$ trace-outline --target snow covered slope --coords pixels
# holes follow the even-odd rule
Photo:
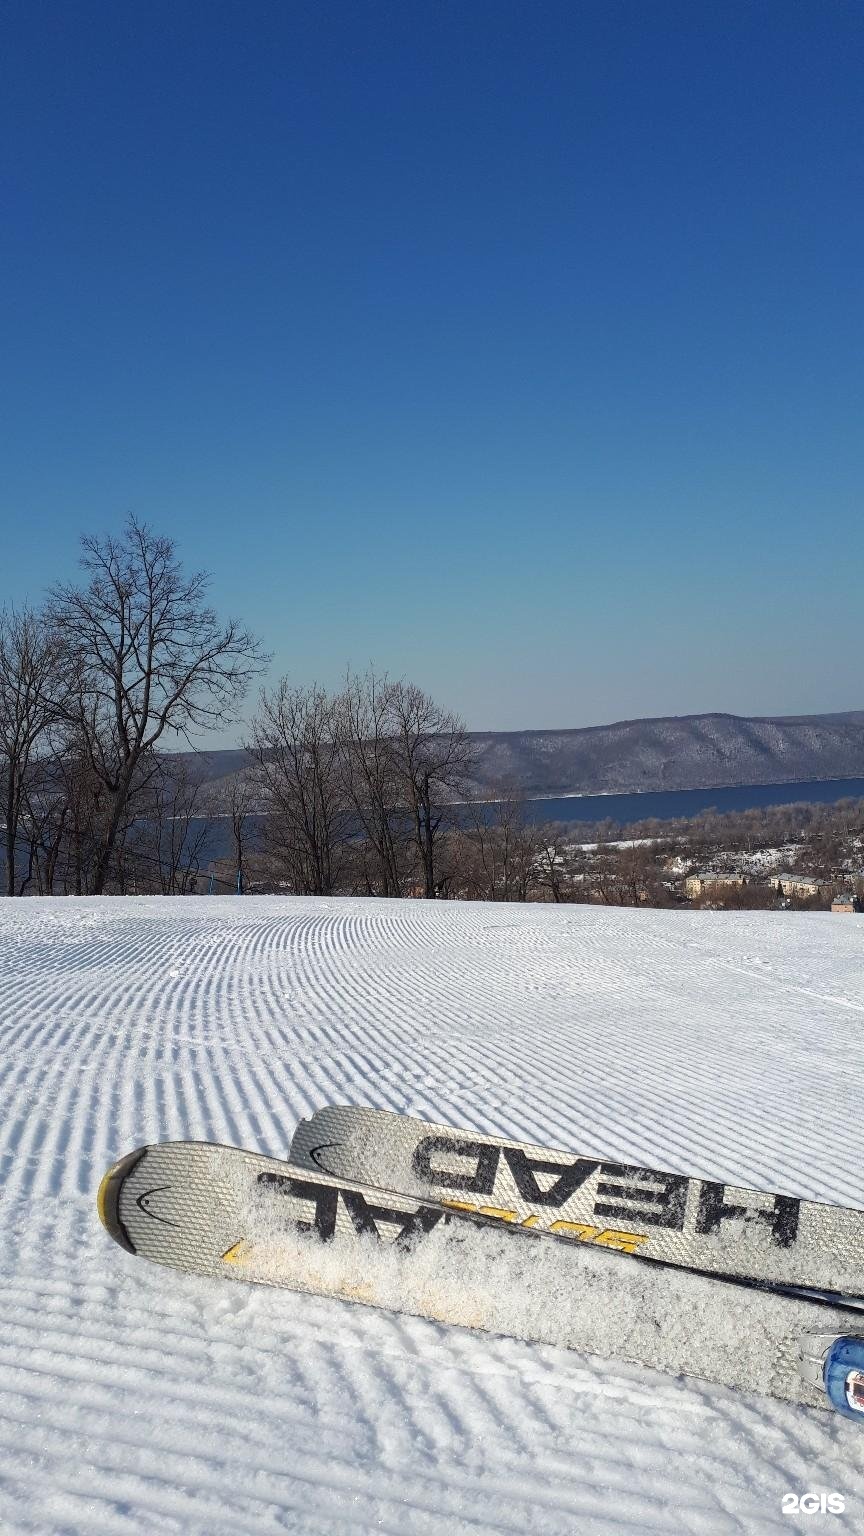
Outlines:
[[[864,1432],[840,1419],[601,1361],[312,1298],[174,1275],[120,1252],[97,1224],[93,1196],[105,1166],[140,1142],[194,1136],[285,1154],[297,1119],[328,1101],[367,1103],[574,1150],[864,1206],[860,1095],[864,1008],[864,920],[817,915],[673,913],[378,901],[203,898],[23,901],[0,904],[0,1531],[215,1536],[388,1532],[395,1536],[597,1533],[864,1530]],[[845,1515],[784,1517],[782,1496],[816,1489],[843,1495]]]

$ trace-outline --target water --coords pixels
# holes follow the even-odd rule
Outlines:
[[[596,823],[609,819],[621,825],[653,818],[665,820],[691,817],[711,808],[721,812],[739,811],[801,802],[831,804],[846,798],[864,798],[864,778],[856,778],[701,789],[534,799],[526,801],[524,807],[526,820],[533,824],[549,822],[571,822]],[[208,860],[230,857],[232,850],[230,827],[228,820],[216,819],[206,823],[207,835],[205,850],[201,857],[201,869],[206,869]],[[250,817],[247,835],[249,849],[256,847],[264,817]]]
[[[846,798],[864,798],[864,778],[735,786],[701,789],[573,797],[529,801],[526,807],[527,819],[535,824],[547,821],[572,821],[597,822],[609,818],[618,823],[625,824],[652,818],[667,819],[692,817],[711,807],[721,813],[797,803],[831,804]]]

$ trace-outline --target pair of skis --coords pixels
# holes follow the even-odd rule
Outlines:
[[[181,1142],[144,1146],[120,1160],[101,1182],[98,1213],[110,1234],[129,1251],[191,1273],[228,1276],[356,1301],[410,1314],[606,1356],[813,1406],[833,1406],[851,1419],[864,1417],[864,1212],[518,1143],[365,1108],[329,1106],[298,1125],[287,1162],[208,1143]]]

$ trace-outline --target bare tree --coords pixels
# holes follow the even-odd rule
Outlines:
[[[557,904],[574,897],[572,879],[568,881],[567,859],[568,845],[563,834],[550,827],[539,828],[532,874],[533,883],[542,890],[548,892],[553,902]]]
[[[27,847],[27,871],[18,890],[22,895],[33,880],[40,895],[51,895],[58,886],[67,891],[70,856],[77,819],[80,830],[84,785],[78,783],[78,768],[73,743],[62,727],[56,725],[46,733],[38,761],[27,775],[22,800],[19,840]],[[83,890],[83,878],[79,883],[78,890]]]
[[[416,686],[401,681],[391,685],[388,697],[388,712],[391,725],[396,780],[407,810],[423,874],[424,895],[429,899],[439,894],[436,879],[436,856],[439,843],[446,830],[443,826],[445,808],[464,793],[474,758],[473,747],[459,718],[439,706]]]
[[[176,556],[174,540],[158,536],[145,524],[130,516],[120,537],[83,537],[81,564],[89,578],[86,586],[58,585],[52,591],[48,613],[75,664],[76,686],[69,716],[83,743],[91,771],[106,794],[107,811],[90,884],[94,893],[102,893],[140,762],[166,734],[189,735],[233,720],[250,678],[266,661],[254,636],[236,620],[219,621],[205,600],[209,579],[205,572],[185,575]]]
[[[23,798],[21,820],[21,839],[27,847],[28,867],[19,890],[21,896],[34,879],[39,895],[50,895],[60,888],[67,893],[71,888],[82,894],[85,883],[85,818],[83,814],[86,788],[78,779],[78,766],[64,735],[50,733],[48,753],[40,757],[38,774],[30,776]],[[70,873],[77,859],[78,883],[70,882]],[[88,848],[92,846],[92,837],[88,837]]]
[[[230,819],[238,893],[242,894],[245,887],[245,877],[244,854],[247,842],[246,831],[247,822],[254,809],[256,797],[254,784],[247,771],[241,769],[231,780],[227,797],[228,815]]]
[[[65,807],[57,814],[56,798],[49,788],[49,782],[41,777],[36,782],[24,783],[19,824],[19,842],[26,850],[26,871],[22,873],[18,890],[18,895],[23,895],[34,879],[38,895],[52,894],[57,867],[65,832]]]
[[[272,693],[263,688],[246,747],[255,764],[255,780],[267,809],[264,836],[269,852],[296,891],[307,894],[333,894],[337,888],[343,862],[345,845],[351,831],[350,811],[345,787],[339,703],[316,684],[293,688],[284,677]]]
[[[463,809],[461,843],[464,853],[468,855],[464,873],[473,896],[492,901],[527,901],[535,870],[538,836],[525,822],[524,797],[516,787],[498,785],[498,798],[488,801],[471,800]]]
[[[80,733],[72,726],[54,754],[58,789],[58,814],[65,817],[68,827],[66,854],[63,870],[64,889],[79,895],[91,888],[98,850],[104,838],[106,790],[93,768],[87,745]]]
[[[373,852],[378,874],[378,891],[383,896],[399,896],[402,890],[403,872],[401,853],[405,840],[406,804],[400,805],[400,787],[394,740],[395,724],[392,707],[396,691],[385,674],[379,679],[372,668],[362,677],[348,674],[344,691],[339,700],[341,731],[345,748],[343,757],[346,785],[350,801],[366,841]],[[371,879],[369,894],[375,893]]]
[[[136,890],[156,889],[165,894],[184,894],[196,888],[202,854],[207,838],[206,822],[199,816],[201,781],[182,754],[153,756],[152,769],[142,793],[136,796],[136,816],[129,828],[126,841],[128,852],[127,866],[133,875]]]
[[[59,649],[56,636],[46,624],[42,616],[25,607],[0,611],[0,770],[2,774],[3,812],[5,823],[6,893],[14,896],[16,887],[15,854],[25,793],[35,791],[34,776],[37,750],[56,718],[59,677]]]
[[[617,848],[608,844],[599,843],[595,851],[591,862],[587,885],[591,895],[604,905],[628,905],[626,885],[621,878]]]

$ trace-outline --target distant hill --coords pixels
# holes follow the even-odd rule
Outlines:
[[[513,780],[526,794],[549,797],[566,794],[672,790],[845,777],[864,777],[864,710],[832,715],[749,718],[717,713],[619,722],[605,726],[565,730],[474,734],[481,752],[478,781]]]
[[[568,729],[470,733],[479,751],[475,790],[493,794],[502,785],[513,786],[528,795],[543,798],[574,794],[622,793],[673,790],[864,776],[864,710],[845,713],[782,717],[745,717],[716,713],[625,721],[603,726]],[[206,753],[197,758],[198,769],[208,786],[210,806],[246,760],[241,750]]]

